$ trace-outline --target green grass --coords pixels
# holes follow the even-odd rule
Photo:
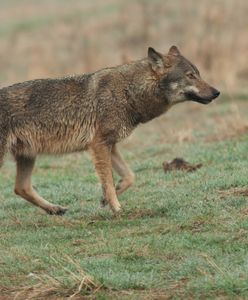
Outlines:
[[[0,294],[12,296],[19,292],[19,299],[25,299],[24,287],[34,287],[26,292],[42,291],[51,286],[51,294],[55,294],[54,299],[71,295],[77,291],[84,274],[90,275],[95,283],[95,287],[82,288],[80,296],[93,294],[96,299],[185,299],[211,299],[219,297],[229,299],[248,299],[248,226],[247,197],[231,193],[231,190],[248,187],[248,161],[247,157],[248,139],[245,135],[217,142],[206,142],[202,137],[203,132],[208,132],[208,128],[198,128],[194,142],[174,143],[156,143],[160,138],[161,132],[149,136],[150,141],[143,141],[151,127],[147,125],[139,130],[130,141],[123,146],[123,152],[137,176],[136,184],[119,198],[123,206],[123,213],[114,218],[108,209],[102,209],[98,206],[102,191],[87,154],[75,154],[59,157],[40,157],[34,172],[33,181],[40,194],[50,201],[70,207],[64,217],[49,216],[13,194],[14,162],[7,160],[0,173],[1,191],[0,200],[1,204],[0,217],[1,228],[0,235]],[[185,159],[193,163],[203,163],[203,167],[195,172],[187,173],[178,171],[164,174],[161,164],[166,159],[172,159],[182,153]],[[207,122],[215,109],[223,111],[223,104],[205,111]],[[48,295],[43,299],[49,299]]]

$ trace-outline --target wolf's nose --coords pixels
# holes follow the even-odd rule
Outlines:
[[[213,99],[217,98],[220,94],[220,93],[217,89],[213,88],[212,91],[213,95]]]

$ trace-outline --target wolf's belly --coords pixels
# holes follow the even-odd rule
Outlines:
[[[85,150],[87,146],[92,140],[94,136],[95,132],[94,126],[88,127],[73,125],[70,126],[61,126],[49,128],[30,127],[18,128],[10,134],[8,141],[8,147],[14,155],[18,154],[27,155],[34,155],[43,153],[46,154],[58,154],[67,153]]]

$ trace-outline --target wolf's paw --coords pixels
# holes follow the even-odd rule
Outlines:
[[[47,213],[51,215],[62,215],[66,212],[68,208],[57,205],[52,205],[51,208],[50,206],[48,210],[47,208]]]
[[[121,206],[119,202],[115,202],[117,203],[112,203],[110,206],[112,211],[113,211],[114,214],[116,214],[120,212],[121,212]]]

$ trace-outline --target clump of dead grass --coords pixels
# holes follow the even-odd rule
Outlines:
[[[86,273],[79,265],[76,261],[72,260],[68,255],[64,258],[59,260],[52,257],[51,259],[53,263],[53,268],[60,269],[62,275],[58,276],[53,275],[49,274],[41,274],[31,273],[26,276],[30,279],[31,278],[34,283],[28,285],[10,288],[4,287],[3,286],[1,290],[2,294],[10,296],[11,294],[11,299],[16,300],[46,299],[62,299],[62,297],[66,297],[68,299],[76,299],[81,295],[89,295],[93,294],[103,286],[98,282],[91,276]]]

